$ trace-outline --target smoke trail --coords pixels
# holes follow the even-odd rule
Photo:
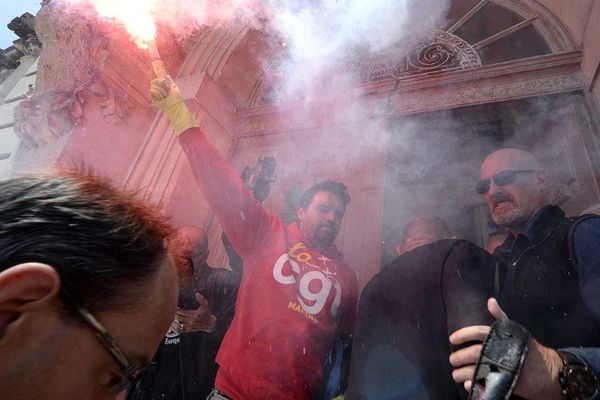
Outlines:
[[[466,204],[465,210],[481,205],[481,200],[473,195],[464,195],[473,189],[469,185],[477,175],[478,164],[485,154],[502,145],[521,144],[544,160],[563,160],[560,145],[565,143],[561,133],[577,130],[570,125],[558,129],[564,118],[553,119],[557,109],[569,109],[549,100],[532,103],[528,113],[522,103],[499,107],[500,113],[486,114],[485,109],[479,109],[461,116],[457,113],[434,113],[437,121],[432,124],[432,116],[396,118],[391,122],[372,119],[363,101],[366,96],[362,83],[347,62],[357,51],[365,55],[396,54],[400,57],[421,42],[430,38],[432,30],[443,27],[451,0],[211,0],[137,0],[126,2],[118,0],[54,0],[60,4],[99,4],[97,11],[105,19],[139,18],[150,15],[158,25],[165,26],[182,39],[195,33],[199,27],[226,27],[231,24],[242,24],[266,32],[269,40],[276,37],[283,46],[272,49],[279,62],[272,65],[264,59],[265,69],[276,68],[272,72],[282,78],[271,93],[277,104],[287,111],[285,117],[298,123],[292,125],[303,128],[320,147],[319,152],[327,162],[306,156],[295,159],[290,153],[286,174],[291,175],[290,182],[308,182],[307,171],[322,170],[324,175],[333,170],[344,170],[344,177],[366,170],[368,157],[391,155],[399,170],[385,188],[393,187],[400,192],[388,202],[398,209],[397,225],[401,226],[411,214],[438,214],[442,216],[460,214],[451,205]],[[296,132],[263,139],[271,141],[290,140],[289,147],[295,150],[302,139],[288,139],[306,134]],[[562,164],[551,167],[566,182],[570,181],[573,168]],[[449,223],[461,229],[462,216],[455,220],[449,219]],[[329,129],[315,122],[329,120]],[[126,5],[137,12],[124,14]],[[388,146],[386,140],[389,136],[395,140]],[[316,111],[310,107],[318,104],[320,109]],[[547,132],[552,127],[554,139]],[[388,210],[387,217],[395,218]]]
[[[360,48],[365,52],[376,53],[394,46],[396,51],[401,52],[414,46],[422,40],[431,37],[431,32],[443,24],[450,5],[449,0],[380,0],[375,2],[368,0],[349,0],[345,1],[327,0],[319,2],[308,0],[270,0],[273,11],[272,25],[282,36],[287,46],[287,60],[284,66],[285,74],[289,79],[282,93],[283,99],[289,94],[306,91],[319,76],[339,63],[355,49]],[[336,75],[340,81],[354,79],[348,75],[339,79],[339,69]]]
[[[361,48],[363,52],[379,52],[393,45],[398,53],[412,47],[425,38],[429,38],[432,31],[443,24],[450,5],[450,0],[379,0],[374,2],[369,0],[213,0],[209,1],[187,0],[134,0],[125,2],[118,0],[61,0],[62,4],[72,6],[88,6],[87,10],[95,10],[99,17],[113,21],[125,27],[136,42],[143,46],[145,41],[153,39],[157,25],[167,27],[178,37],[183,39],[197,31],[200,26],[215,28],[235,24],[241,24],[280,36],[287,50],[284,63],[278,67],[287,78],[278,95],[280,101],[300,92],[301,97],[310,98],[311,86],[323,79],[323,74],[338,64],[356,48]],[[352,82],[353,76],[340,72],[338,67],[335,82],[339,85]]]
[[[208,1],[188,0],[155,0],[157,4],[155,17],[157,24],[170,28],[178,38],[184,39],[195,32],[201,26],[213,28],[224,27],[233,24],[242,24],[252,29],[263,30],[267,29],[267,20],[270,13],[270,7],[266,4],[259,0],[212,0]]]
[[[259,0],[214,0],[208,1],[186,0],[130,0],[126,1],[116,0],[57,0],[55,3],[71,9],[75,9],[83,16],[91,20],[98,18],[107,20],[118,25],[123,25],[135,42],[141,47],[145,47],[145,42],[154,39],[157,26],[164,26],[173,31],[177,37],[184,39],[195,32],[200,26],[217,27],[226,25],[234,22],[243,24],[256,29],[261,29],[267,13]]]

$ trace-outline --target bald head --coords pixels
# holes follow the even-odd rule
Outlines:
[[[489,189],[482,193],[495,223],[516,235],[522,231],[528,222],[548,201],[543,191],[546,183],[546,173],[540,166],[536,158],[530,153],[521,149],[505,148],[496,151],[487,156],[481,165],[480,174],[480,187]]]
[[[188,225],[180,227],[177,231],[177,239],[182,252],[185,257],[190,259],[195,266],[199,266],[205,264],[209,254],[208,247],[208,237],[206,232],[204,229],[194,226]]]
[[[408,223],[404,229],[401,241],[396,248],[398,254],[403,254],[418,247],[435,242],[435,241],[452,238],[452,235],[445,221],[438,217],[434,216],[418,216]]]
[[[520,170],[531,169],[536,170],[540,168],[538,161],[532,154],[524,150],[513,148],[505,148],[492,152],[494,153],[489,154],[483,162],[481,167],[481,171],[493,167],[514,170]]]

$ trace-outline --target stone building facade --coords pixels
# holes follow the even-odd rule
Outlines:
[[[509,145],[529,149],[539,157],[554,177],[547,190],[553,201],[574,215],[599,201],[600,155],[600,125],[598,104],[600,100],[600,3],[593,0],[569,2],[558,0],[463,0],[453,2],[446,26],[431,33],[429,40],[407,50],[372,54],[358,52],[337,67],[353,74],[357,87],[327,87],[314,103],[279,102],[273,94],[286,75],[279,67],[286,50],[267,34],[244,26],[200,30],[183,41],[167,30],[159,33],[159,50],[203,127],[225,157],[240,171],[261,156],[274,156],[278,163],[278,179],[266,206],[279,213],[286,213],[286,194],[293,188],[326,177],[345,181],[353,198],[337,242],[363,286],[385,261],[393,257],[393,242],[399,228],[415,214],[438,214],[460,235],[482,244],[493,229],[482,202],[472,189],[481,159],[492,149]],[[137,189],[170,212],[175,223],[192,223],[209,228],[211,235],[211,265],[226,265],[219,228],[196,185],[166,118],[150,107],[147,92],[150,75],[148,55],[128,40],[126,33],[100,23],[90,24],[77,15],[46,1],[37,16],[36,33],[43,44],[33,95],[18,105],[14,130],[22,142],[13,159],[15,174],[54,162],[83,162],[127,188]],[[344,105],[362,110],[358,119],[355,113],[337,113]]]
[[[14,129],[15,122],[14,117],[15,111],[24,99],[31,95],[35,88],[37,61],[41,48],[41,44],[37,39],[34,29],[35,16],[25,12],[22,16],[14,18],[7,26],[19,37],[10,47],[0,50],[0,179],[10,176],[16,157],[16,153],[21,144],[20,138],[15,134]]]

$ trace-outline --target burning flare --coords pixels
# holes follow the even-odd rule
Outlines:
[[[157,4],[155,0],[129,0],[125,1],[119,0],[66,0],[67,3],[89,5],[95,9],[99,16],[116,22],[124,27],[138,46],[144,49],[148,48],[148,42],[153,41],[156,34],[155,17]]]
[[[67,0],[67,2],[75,4],[86,4],[92,6],[96,11],[100,17],[112,20],[124,27],[138,47],[148,50],[152,60],[152,68],[157,78],[161,79],[165,78],[166,72],[155,44],[156,29],[155,18],[157,6],[156,0]]]
[[[148,47],[148,51],[152,60],[152,68],[155,74],[156,78],[161,79],[165,79],[166,75],[166,71],[155,43],[154,41],[150,41],[147,43]]]

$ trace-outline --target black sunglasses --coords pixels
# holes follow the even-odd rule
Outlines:
[[[491,178],[497,186],[503,186],[514,182],[518,173],[529,173],[537,171],[535,170],[506,170],[496,174]],[[478,180],[475,186],[476,191],[480,194],[484,194],[488,192],[490,188],[491,182],[490,178]]]
[[[129,359],[121,348],[98,320],[84,307],[65,289],[61,287],[61,291],[69,302],[74,307],[81,318],[94,332],[99,340],[109,353],[122,372],[122,379],[116,384],[109,389],[111,395],[116,395],[127,389],[134,384],[141,375],[143,370],[137,366],[134,362]]]

